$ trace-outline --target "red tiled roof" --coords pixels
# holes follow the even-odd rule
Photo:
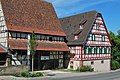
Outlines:
[[[37,49],[37,50],[41,50],[52,51],[69,51],[69,49],[66,44],[67,43],[61,42],[56,42],[42,41],[37,41],[38,44]],[[27,40],[20,40],[12,39],[8,39],[9,47],[11,49],[17,49],[21,50],[19,49],[23,50],[27,50],[27,43],[28,45]]]
[[[1,44],[0,45],[0,53],[7,53],[7,48],[5,47]]]
[[[62,36],[60,35],[65,36],[67,35],[63,32],[60,32],[47,30],[40,29],[34,28],[30,28],[24,27],[24,28],[17,26],[8,26],[8,30],[13,31],[27,32],[28,32],[32,33],[34,30],[34,33],[44,34],[43,33],[45,34],[54,35]]]
[[[16,31],[31,32],[33,31],[39,33],[37,32],[44,34],[58,35],[62,36],[66,36],[61,27],[61,25],[59,21],[52,5],[53,4],[40,0],[1,0],[1,4],[2,4],[3,11],[5,18],[6,23],[8,30]]]
[[[0,47],[0,52],[7,52],[2,48]]]

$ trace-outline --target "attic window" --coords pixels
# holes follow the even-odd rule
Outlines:
[[[83,29],[84,25],[87,21],[87,19],[86,21],[85,19],[81,21],[79,25],[79,28],[82,29]]]
[[[78,39],[78,35],[74,35],[74,39],[77,40]]]
[[[82,29],[83,29],[83,25],[79,25],[79,28]]]

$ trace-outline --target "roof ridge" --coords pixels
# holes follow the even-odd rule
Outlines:
[[[94,12],[99,13],[95,10],[91,10],[91,11],[84,12],[77,14],[72,15],[61,18],[58,19],[69,18],[75,16],[84,14]]]

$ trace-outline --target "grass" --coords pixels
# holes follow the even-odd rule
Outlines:
[[[22,72],[18,74],[0,74],[0,76],[9,76],[22,77],[26,77],[24,78],[33,77],[39,77],[43,76],[43,73],[39,72],[33,73],[26,72]]]
[[[0,76],[11,76],[20,77],[20,75],[18,74],[0,74]]]

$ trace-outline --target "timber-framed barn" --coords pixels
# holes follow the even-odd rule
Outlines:
[[[0,0],[0,53],[0,64],[1,66],[18,65],[29,65],[31,68],[31,60],[32,59],[28,60],[29,56],[28,49],[28,37],[29,39],[33,31],[37,37],[37,41],[38,47],[37,45],[36,52],[34,58],[34,70],[54,69],[63,68],[67,66],[66,64],[67,60],[69,57],[69,49],[66,43],[65,44],[65,39],[66,35],[63,30],[52,5],[52,4],[42,0]],[[7,58],[9,58],[8,54],[15,54],[13,55],[12,56],[12,60],[8,63]],[[30,61],[30,64],[27,63]]]

